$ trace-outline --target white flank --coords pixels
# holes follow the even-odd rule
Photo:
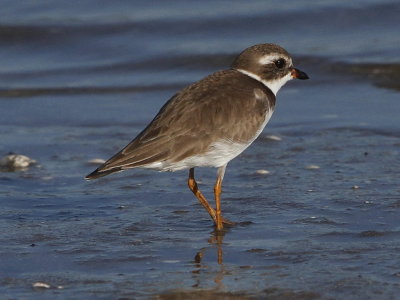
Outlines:
[[[269,110],[262,125],[255,134],[252,139],[244,143],[236,143],[229,140],[220,140],[211,145],[206,153],[200,155],[196,155],[177,162],[163,161],[155,162],[141,167],[144,168],[157,169],[163,171],[174,171],[196,167],[220,167],[225,165],[234,158],[244,151],[260,134],[272,116],[273,110]]]
[[[251,72],[245,70],[239,69],[236,70],[262,83],[271,90],[274,93],[275,97],[280,88],[290,80],[292,79],[292,77],[291,73],[289,73],[283,77],[278,79],[269,81],[263,80],[257,75]]]

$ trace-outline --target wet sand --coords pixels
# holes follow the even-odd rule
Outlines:
[[[141,2],[139,10],[96,5],[89,1],[78,9],[49,4],[36,11],[10,4],[3,20],[10,25],[1,25],[3,67],[0,71],[0,113],[1,157],[11,152],[26,155],[37,162],[26,169],[0,172],[0,256],[0,296],[7,299],[396,299],[400,285],[400,233],[399,228],[400,190],[398,182],[400,134],[399,124],[398,51],[394,44],[398,35],[398,3],[381,2],[316,5],[312,11],[304,1],[274,10],[257,1],[251,7],[233,3],[231,11],[221,4],[212,4],[207,10],[196,5],[182,7],[185,17],[161,2],[158,10]],[[94,159],[105,159],[125,145],[149,122],[164,102],[183,86],[229,64],[234,54],[259,40],[279,42],[294,55],[296,65],[312,77],[308,82],[290,82],[278,94],[277,109],[260,138],[240,156],[229,164],[223,186],[222,208],[226,218],[239,223],[222,234],[216,234],[208,215],[187,188],[187,172],[161,173],[149,170],[133,170],[86,183],[82,178],[95,168]],[[199,169],[196,173],[204,194],[211,199],[216,169]],[[23,21],[19,17],[23,11],[27,12]],[[328,18],[333,13],[341,18]]]

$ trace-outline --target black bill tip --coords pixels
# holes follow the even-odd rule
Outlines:
[[[293,68],[291,74],[293,79],[294,78],[304,80],[309,79],[309,77],[305,72],[298,70],[300,69]]]

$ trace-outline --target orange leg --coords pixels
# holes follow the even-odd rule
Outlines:
[[[218,177],[214,187],[214,191],[216,206],[216,222],[217,230],[222,230],[223,228],[221,212],[220,197],[222,190],[222,179],[219,175]]]
[[[210,205],[199,189],[194,177],[194,168],[191,168],[189,171],[188,185],[190,189],[197,198],[199,201],[208,212],[212,219],[216,222],[216,215],[215,211]]]
[[[217,216],[216,212],[211,206],[199,189],[194,177],[194,168],[191,168],[189,171],[188,185],[190,189],[199,201],[207,211],[213,220],[217,227],[218,227]],[[233,225],[234,223],[228,220],[223,218],[221,215],[221,209],[220,212],[220,222],[230,225]],[[221,186],[222,181],[223,174],[222,173],[222,177],[219,176],[221,182],[220,184]],[[220,185],[219,192],[219,196],[221,192],[221,187]]]

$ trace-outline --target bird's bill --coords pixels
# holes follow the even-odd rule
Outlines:
[[[293,78],[304,80],[309,79],[308,75],[304,72],[299,70],[300,69],[293,68],[291,72],[292,79]]]

